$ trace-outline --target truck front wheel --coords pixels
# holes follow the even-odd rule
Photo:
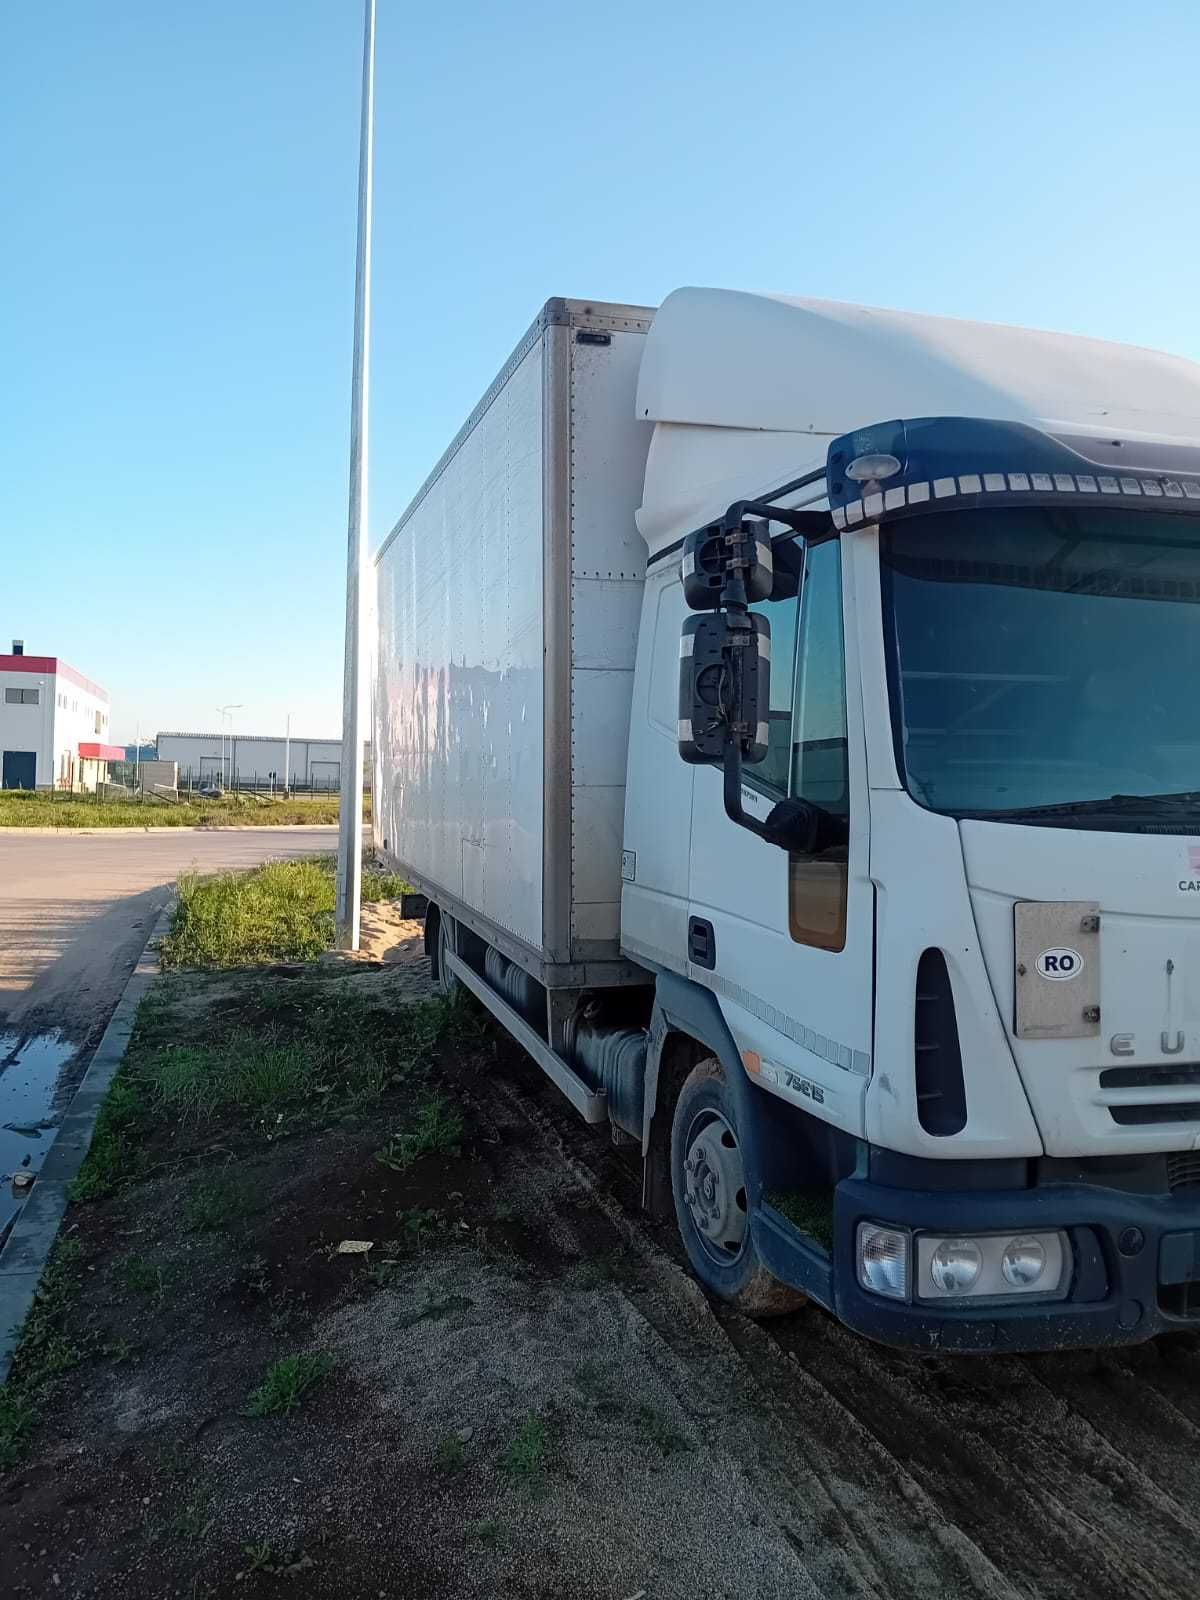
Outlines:
[[[804,1297],[775,1278],[761,1262],[753,1241],[748,1208],[746,1176],[733,1099],[721,1064],[711,1056],[698,1062],[682,1085],[674,1112],[671,1143],[671,1181],[677,1221],[693,1270],[707,1288],[750,1316],[782,1315],[803,1303]]]

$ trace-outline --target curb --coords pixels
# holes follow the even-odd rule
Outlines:
[[[0,827],[0,841],[9,836],[64,837],[100,837],[113,835],[150,834],[174,836],[185,834],[227,832],[233,833],[270,832],[283,834],[304,831],[323,831],[336,834],[339,825],[302,822],[295,824],[195,825],[156,825],[104,827]]]
[[[72,1100],[31,1193],[0,1252],[0,1385],[6,1380],[19,1337],[68,1204],[68,1188],[87,1154],[100,1107],[125,1054],[139,1003],[160,972],[158,949],[174,908],[173,897],[159,915]]]

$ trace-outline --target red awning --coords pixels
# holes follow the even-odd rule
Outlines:
[[[107,762],[125,761],[125,751],[124,747],[93,742],[80,742],[78,746],[78,754],[81,759],[97,760]]]

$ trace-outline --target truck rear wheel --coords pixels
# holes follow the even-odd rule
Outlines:
[[[451,1001],[457,1000],[462,992],[462,983],[448,968],[446,954],[454,950],[454,923],[444,912],[439,911],[434,950],[434,979],[439,994]]]
[[[712,1056],[698,1062],[682,1085],[674,1112],[671,1143],[671,1182],[678,1224],[693,1270],[707,1288],[749,1316],[781,1315],[803,1304],[804,1296],[777,1280],[762,1263],[753,1242],[748,1209],[746,1177],[733,1100],[721,1064]]]

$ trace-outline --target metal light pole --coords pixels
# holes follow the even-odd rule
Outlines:
[[[217,708],[223,720],[221,735],[221,782],[223,789],[226,783],[225,772],[225,737],[224,720],[228,719],[229,729],[229,776],[232,781],[233,757],[233,711],[244,708],[242,703],[224,705]]]
[[[285,759],[283,788],[285,797],[290,793],[290,714],[286,716],[285,735]]]
[[[365,0],[360,142],[348,525],[342,756],[340,778],[339,841],[336,888],[336,938],[339,949],[359,948],[362,853],[363,753],[361,698],[365,676],[362,619],[362,573],[367,561],[367,463],[371,240],[372,223],[375,0]]]

